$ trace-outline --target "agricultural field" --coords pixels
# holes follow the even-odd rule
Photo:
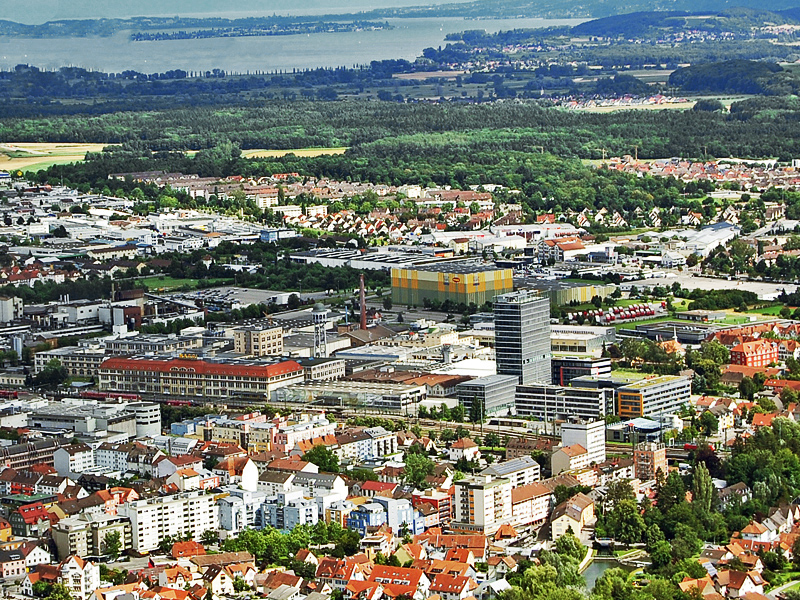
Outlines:
[[[0,144],[0,170],[7,171],[38,171],[54,165],[71,163],[83,161],[87,152],[100,152],[107,144],[87,143],[41,143],[16,142]]]

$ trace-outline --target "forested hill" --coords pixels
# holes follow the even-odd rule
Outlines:
[[[675,70],[670,76],[669,85],[688,93],[722,93],[768,95],[775,96],[796,95],[800,90],[800,78],[776,64],[767,62],[740,60],[727,61],[695,65]]]
[[[600,0],[475,0],[473,2],[391,9],[383,9],[361,13],[361,18],[416,17],[443,17],[484,18],[488,17],[509,18],[515,17],[584,18],[598,18],[629,13],[655,11],[700,12],[716,12],[739,8],[747,8],[765,11],[779,11],[796,7],[799,0]]]
[[[762,27],[767,23],[774,25],[797,24],[800,17],[800,8],[776,12],[758,9],[737,7],[729,10],[708,12],[658,11],[635,12],[596,19],[582,23],[572,28],[572,34],[602,37],[622,37],[628,39],[653,38],[663,34],[687,31],[722,32],[751,35],[754,29]]]

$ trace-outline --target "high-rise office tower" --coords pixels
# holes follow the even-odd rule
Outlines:
[[[494,304],[495,328],[495,349],[497,369],[498,374],[519,376],[521,384],[550,383],[551,376],[550,304],[547,296],[540,296],[537,292],[528,289],[496,296]]]

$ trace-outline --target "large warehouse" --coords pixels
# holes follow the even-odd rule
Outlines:
[[[447,262],[443,261],[438,264],[408,268],[392,268],[392,299],[395,304],[404,305],[422,306],[425,299],[443,302],[448,299],[456,303],[483,305],[486,301],[493,301],[495,296],[513,291],[513,269],[500,269],[479,261],[459,261]]]

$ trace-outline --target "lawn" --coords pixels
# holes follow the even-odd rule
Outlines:
[[[670,316],[664,316],[652,319],[637,321],[628,321],[616,323],[614,325],[615,329],[619,330],[624,328],[629,329],[635,329],[635,325],[646,324],[652,324],[675,320]]]
[[[617,368],[612,371],[613,376],[614,375],[624,376],[628,378],[640,380],[646,378],[651,374],[644,373],[638,370],[634,369]]]
[[[745,316],[737,316],[730,314],[727,317],[717,322],[720,323],[734,325],[744,324],[750,322],[750,318]]]
[[[784,308],[784,304],[774,304],[776,305],[767,306],[760,308],[756,308],[748,310],[747,313],[758,314],[773,316],[777,316],[781,313],[779,312]],[[790,307],[790,310],[794,311],[795,307]]]
[[[186,290],[192,290],[198,287],[199,279],[180,279],[167,276],[154,276],[139,280],[146,286],[149,291],[167,291],[179,289]],[[210,281],[211,286],[227,285],[233,282],[233,279],[219,279]]]

